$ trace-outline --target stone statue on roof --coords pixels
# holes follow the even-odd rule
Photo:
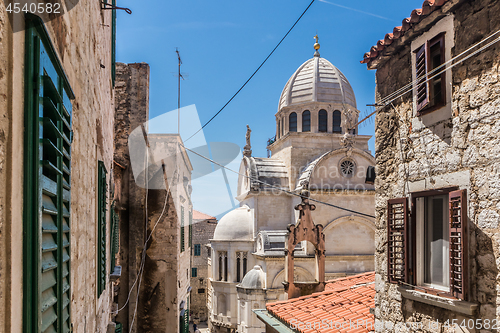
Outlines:
[[[249,126],[250,125],[245,125],[247,126],[246,139],[246,144],[244,147],[243,155],[249,157],[250,157],[252,152],[251,147],[250,136],[251,138],[251,130]]]

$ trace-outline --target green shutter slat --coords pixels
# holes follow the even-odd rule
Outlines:
[[[45,234],[46,233],[42,234],[42,252],[44,252],[53,251],[57,249],[57,245],[52,234],[49,233]]]
[[[69,283],[67,282],[67,278],[64,278],[63,281],[63,293],[67,293],[65,292],[69,291],[70,287]]]
[[[63,121],[63,117],[62,116],[59,112],[50,97],[43,97],[43,116],[45,117],[49,117],[55,122],[59,121]]]
[[[57,208],[54,203],[52,199],[52,198],[47,195],[42,195],[42,210],[43,214],[57,215]]]
[[[69,227],[66,219],[63,219],[63,230],[61,231],[65,232],[69,232],[70,230],[70,228]]]
[[[57,127],[50,118],[46,117],[44,117],[40,119],[43,124],[43,137],[49,139],[55,143],[57,139],[62,138],[62,134]]]
[[[62,156],[62,152],[57,148],[51,140],[44,138],[39,140],[43,147],[44,160],[49,160],[56,161],[58,157]]]
[[[49,178],[43,175],[41,177],[41,183],[42,191],[46,194],[50,196],[56,196],[57,194],[57,183],[52,180]]]
[[[57,233],[57,227],[55,223],[55,222],[51,216],[51,215],[44,214],[43,216],[42,214],[42,232],[45,233]]]
[[[43,332],[44,333],[57,333],[54,326],[52,325],[48,328],[46,328],[48,329]]]
[[[53,175],[62,175],[62,171],[61,171],[49,161],[45,160],[41,161],[42,166],[43,164],[44,169],[48,174]]]
[[[71,244],[70,243],[68,239],[68,237],[66,233],[64,233],[63,236],[63,247],[67,247]]]
[[[69,189],[63,189],[63,202],[70,202],[71,196]]]
[[[44,96],[45,97],[49,97],[53,104],[61,104],[61,106],[63,102],[61,97],[54,83],[50,77],[46,74],[45,73],[42,77],[43,82]]]
[[[57,316],[56,311],[54,307],[51,307],[42,313],[42,322],[41,331],[45,333],[46,332],[51,332],[51,330],[48,330],[51,325],[54,324],[57,319]],[[56,332],[55,328],[56,327],[52,328],[52,332]]]
[[[65,277],[69,275],[68,266],[67,264],[63,264],[62,267],[62,276]]]
[[[70,175],[70,170],[67,166],[63,164],[62,171],[68,175]]]
[[[63,258],[62,256],[63,262],[65,262],[69,261],[70,257],[68,254],[67,249],[64,248],[63,251]]]
[[[56,285],[57,282],[55,272],[54,270],[50,270],[50,271],[43,273],[41,277],[41,291],[48,290],[46,289],[51,288]]]
[[[42,292],[41,309],[42,312],[45,312],[55,304],[57,303],[57,299],[56,294],[53,288],[50,288]]]
[[[64,218],[68,218],[70,217],[70,213],[67,208],[63,205],[63,216]]]
[[[53,254],[53,252],[47,252],[42,254],[42,273],[57,268],[57,263],[56,259]]]

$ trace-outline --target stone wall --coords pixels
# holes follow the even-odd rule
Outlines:
[[[197,267],[197,277],[191,277],[191,284],[192,289],[191,294],[191,308],[193,320],[206,321],[208,318],[207,299],[208,291],[208,281],[209,276],[208,269],[208,250],[207,245],[211,244],[209,240],[213,238],[214,231],[217,224],[217,220],[193,220],[192,233],[192,260],[191,264],[193,268]],[[200,244],[200,256],[195,256],[194,253],[195,244]]]
[[[116,71],[115,96],[116,109],[115,116],[114,161],[116,162],[114,171],[116,204],[120,219],[120,242],[119,261],[122,268],[117,298],[118,309],[124,308],[118,313],[117,322],[122,323],[124,330],[128,331],[134,320],[134,329],[137,330],[138,319],[133,319],[137,301],[137,288],[132,288],[135,281],[139,279],[139,269],[141,261],[141,256],[145,241],[145,210],[144,210],[146,190],[138,186],[135,181],[132,168],[130,164],[130,155],[128,147],[129,134],[148,120],[149,112],[149,65],[144,63],[130,64],[117,63]],[[145,164],[145,154],[143,160]]]
[[[498,319],[500,299],[497,293],[500,252],[500,240],[498,236],[500,217],[500,185],[498,178],[500,167],[500,114],[498,110],[500,105],[499,56],[500,47],[498,43],[452,69],[452,80],[448,89],[452,88],[452,99],[444,109],[433,113],[445,112],[449,107],[449,115],[438,121],[428,121],[432,114],[418,118],[414,117],[412,94],[407,94],[379,112],[376,117],[376,218],[376,285],[375,314],[377,322],[386,326],[377,328],[377,332],[414,332],[406,326],[396,330],[392,325],[399,323],[419,322],[424,324],[421,332],[454,332],[442,324],[448,320],[458,319],[459,324],[463,319]],[[430,305],[403,297],[396,284],[389,284],[387,274],[387,199],[407,196],[411,191],[445,187],[455,185],[468,190],[470,302],[479,305],[474,315],[461,314],[453,307],[446,309],[441,306]],[[453,57],[490,34],[500,29],[500,2],[491,0],[464,1],[455,9],[453,26],[455,46],[452,50]],[[411,49],[407,38],[407,45],[378,67],[376,75],[378,99],[383,97],[412,81]],[[432,17],[444,16],[445,12],[438,10]],[[492,328],[485,330],[468,330],[472,332],[490,332]],[[439,320],[437,327],[427,324]],[[461,1],[452,1],[453,6]],[[428,30],[419,26],[420,31]]]
[[[112,170],[113,134],[113,115],[114,103],[111,70],[111,11],[101,11],[99,1],[82,1],[64,15],[45,24],[54,47],[76,97],[73,103],[72,125],[73,133],[71,175],[71,301],[70,306],[74,332],[105,332],[110,321],[111,284],[107,284],[106,291],[97,299],[96,282],[96,224],[97,218],[96,197],[98,160],[103,160],[108,171]],[[22,310],[23,252],[22,208],[23,204],[24,83],[25,35],[23,30],[24,22],[22,14],[14,16],[6,12],[5,1],[0,3],[0,203],[0,309],[0,331],[21,333],[23,322]],[[19,32],[13,33],[9,20],[13,20]]]

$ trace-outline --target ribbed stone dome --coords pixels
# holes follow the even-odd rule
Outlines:
[[[231,211],[222,217],[218,223],[215,229],[214,233],[213,240],[253,240],[253,222],[250,208],[246,205],[244,205]]]
[[[238,286],[239,287],[247,289],[261,289],[266,287],[266,276],[264,272],[261,267],[262,266],[257,265],[245,275],[242,281]]]
[[[302,64],[290,78],[284,88],[280,98],[279,107],[278,111],[285,107],[311,102],[320,102],[344,104],[357,108],[354,92],[348,80],[341,71],[327,60],[318,56],[316,56]]]

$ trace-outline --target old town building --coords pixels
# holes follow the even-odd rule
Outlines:
[[[73,2],[63,2],[61,10],[66,15],[23,13],[16,14],[6,6],[12,2],[0,2],[0,254],[0,332],[106,332],[113,329],[111,308],[113,293],[113,283],[110,279],[112,257],[110,213],[113,193],[114,35],[115,30],[114,11],[102,9],[100,1],[81,1],[75,8]],[[47,6],[47,2],[40,1],[37,8]]]
[[[208,317],[207,302],[208,276],[208,261],[211,256],[210,239],[212,239],[217,222],[216,218],[195,210],[194,209],[192,220],[192,236],[191,259],[191,285],[192,289],[190,298],[191,302],[191,309],[190,307],[191,316],[194,322],[207,321]]]
[[[265,325],[256,318],[252,310],[264,308],[267,302],[287,299],[283,283],[286,277],[285,258],[285,244],[289,225],[295,225],[299,212],[293,208],[301,202],[300,193],[304,190],[310,191],[312,199],[325,203],[315,203],[314,222],[322,226],[325,237],[325,277],[329,279],[374,270],[374,186],[365,183],[368,168],[374,165],[375,161],[368,148],[369,136],[358,134],[357,122],[359,114],[353,89],[345,76],[327,60],[319,56],[319,43],[315,43],[315,55],[299,67],[286,84],[281,95],[276,116],[276,138],[267,147],[273,155],[269,158],[253,157],[250,143],[251,131],[247,126],[246,144],[239,174],[237,198],[241,206],[222,217],[215,230],[211,245],[212,249],[210,286],[208,307],[210,312],[209,325],[213,332],[261,332]],[[314,245],[302,240],[294,250],[294,282],[317,282],[315,274]],[[351,211],[334,208],[341,206]]]
[[[376,71],[376,102],[380,105],[376,117],[376,245],[375,312],[377,332],[496,332],[499,316],[498,276],[500,204],[499,186],[500,156],[499,70],[500,60],[500,2],[492,0],[435,0],[425,2],[366,54],[363,62]]]
[[[192,206],[190,198],[192,166],[178,134],[147,134],[149,114],[149,90],[150,68],[146,63],[126,64],[118,63],[116,83],[115,142],[115,164],[116,206],[120,221],[120,243],[119,262],[122,269],[117,298],[118,308],[117,321],[124,331],[133,332],[187,332],[189,326],[190,292],[190,261]]]

